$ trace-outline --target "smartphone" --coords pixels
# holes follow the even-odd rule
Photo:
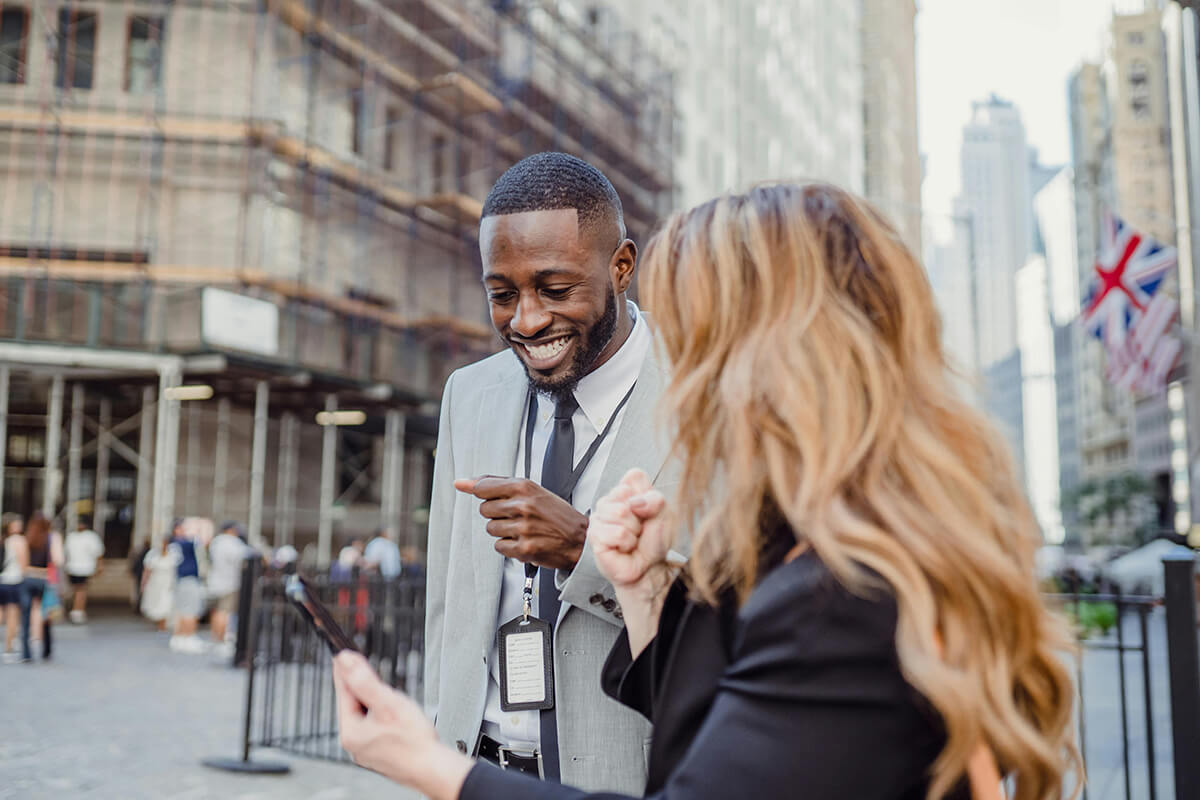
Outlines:
[[[354,642],[335,621],[331,613],[316,597],[316,593],[310,581],[298,574],[288,576],[284,587],[286,596],[294,604],[335,656],[343,650],[359,651]]]

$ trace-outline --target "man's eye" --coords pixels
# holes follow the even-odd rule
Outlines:
[[[489,301],[496,304],[501,304],[509,302],[513,298],[514,294],[513,292],[502,291],[498,292],[491,292],[488,296]]]
[[[547,288],[542,290],[546,296],[552,299],[561,299],[567,296],[570,292],[570,288]]]

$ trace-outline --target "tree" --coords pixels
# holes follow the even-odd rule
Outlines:
[[[1149,542],[1158,534],[1153,486],[1150,481],[1140,474],[1129,472],[1103,479],[1094,479],[1085,481],[1063,496],[1061,503],[1064,511],[1074,512],[1090,532],[1090,544],[1123,544],[1135,546]]]

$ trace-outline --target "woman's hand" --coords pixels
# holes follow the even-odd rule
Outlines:
[[[598,501],[589,521],[588,533],[599,570],[615,588],[629,590],[638,588],[658,570],[666,570],[670,541],[665,522],[665,499],[653,486],[645,472],[634,468],[626,474],[618,485]]]
[[[629,635],[632,654],[636,657],[655,635],[664,597],[675,577],[675,571],[667,562],[671,539],[665,520],[665,499],[654,487],[645,472],[638,468],[628,472],[617,486],[598,502],[589,522],[588,534],[599,571],[614,586]]]
[[[358,764],[379,773],[392,780],[412,787],[435,800],[455,800],[474,762],[465,756],[439,743],[433,726],[416,703],[381,681],[364,657],[358,653],[343,651],[335,657],[333,670],[341,745]]]

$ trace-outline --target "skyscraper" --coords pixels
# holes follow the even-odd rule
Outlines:
[[[971,218],[977,286],[975,315],[977,327],[979,367],[984,370],[1012,354],[1017,347],[1014,284],[1017,270],[1024,264],[1031,248],[1029,153],[1019,110],[1009,102],[994,96],[987,100],[974,103],[971,119],[964,128],[961,153],[962,207]]]
[[[1116,208],[1112,130],[1112,104],[1109,88],[1110,80],[1101,64],[1085,63],[1070,78],[1068,88],[1074,181],[1077,261],[1082,294],[1091,280],[1097,256],[1102,208]],[[1088,336],[1079,342],[1077,383],[1082,480],[1101,478],[1127,471],[1131,468],[1132,401],[1127,394],[1118,392],[1105,380],[1103,349],[1097,340]]]
[[[691,3],[684,0],[613,0],[611,6],[620,20],[646,36],[674,68],[679,138],[674,169],[682,206],[768,179],[825,179],[860,193],[864,188],[863,80],[862,67],[862,9],[859,3],[826,3],[813,0],[764,0],[754,3]]]
[[[906,243],[916,253],[921,253],[921,165],[917,139],[917,106],[915,64],[915,27],[916,6],[913,0],[864,0],[862,23],[863,112],[865,147],[865,193],[898,227]]]

